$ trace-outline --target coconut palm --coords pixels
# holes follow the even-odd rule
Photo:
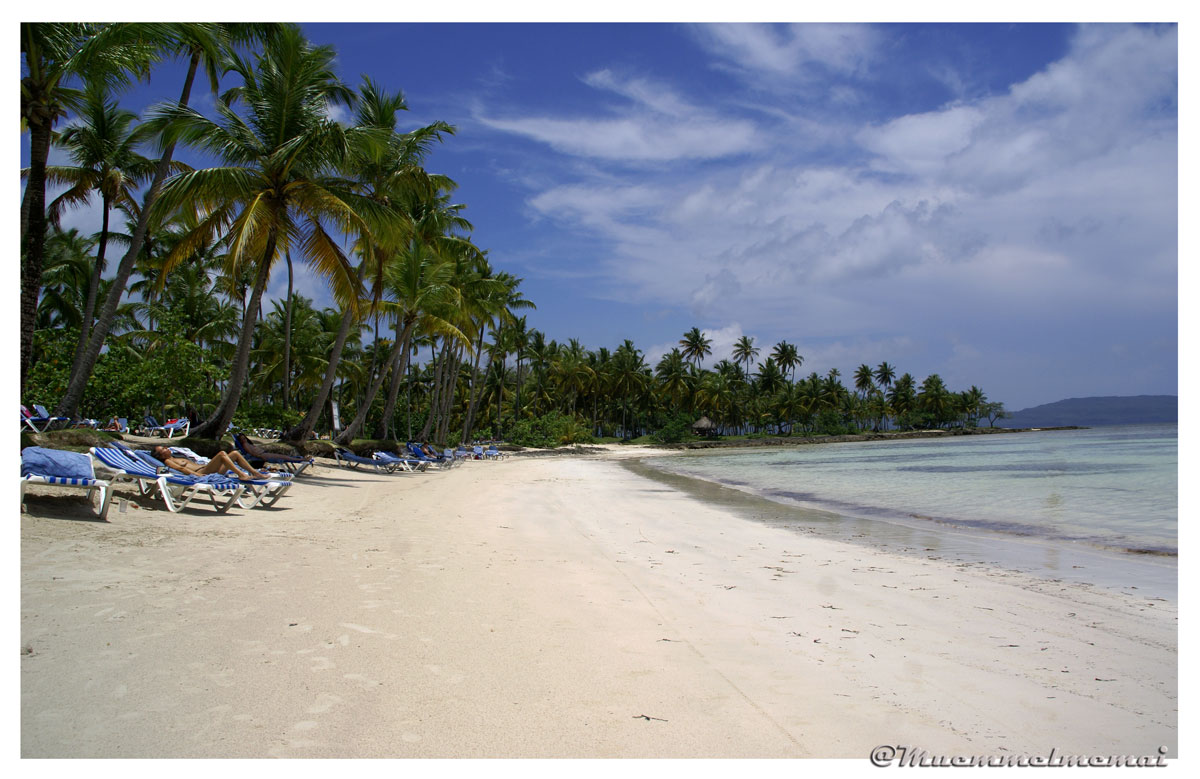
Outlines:
[[[703,358],[711,354],[711,340],[704,335],[699,328],[694,327],[685,333],[679,344],[685,357],[693,361],[695,367],[698,371]]]
[[[278,25],[255,23],[173,23],[161,25],[129,24],[109,25],[99,38],[116,38],[118,45],[114,47],[103,39],[106,49],[132,45],[119,41],[131,38],[152,55],[182,56],[188,58],[189,64],[178,105],[187,107],[196,74],[202,66],[215,93],[217,86],[217,71],[223,68],[226,51],[236,45],[263,39],[276,29]],[[58,416],[73,416],[113,323],[128,281],[140,256],[154,213],[153,206],[170,171],[176,142],[167,138],[149,189],[139,209],[126,252],[120,263],[93,326],[86,348],[72,367],[70,380],[55,412]]]
[[[799,355],[798,351],[796,346],[784,340],[779,342],[773,349],[771,355],[781,370],[788,373],[791,381],[794,381],[795,370],[803,364],[803,357]]]
[[[41,282],[48,220],[45,207],[47,164],[53,129],[59,120],[83,104],[83,93],[77,86],[83,77],[112,89],[129,83],[131,75],[141,76],[146,73],[156,51],[150,40],[160,28],[156,25],[106,25],[75,23],[22,23],[20,27],[20,47],[22,56],[21,95],[21,124],[30,134],[30,164],[21,209],[21,385],[22,391],[32,355],[32,337]]]
[[[354,94],[332,73],[333,48],[308,44],[297,27],[285,26],[268,41],[263,51],[252,61],[233,55],[231,69],[243,78],[243,84],[228,91],[217,103],[218,121],[179,105],[155,108],[153,122],[167,142],[181,141],[222,159],[227,164],[178,175],[167,181],[155,206],[167,214],[188,207],[202,208],[206,214],[199,226],[168,256],[165,271],[184,259],[192,249],[223,233],[227,242],[226,269],[231,275],[248,266],[254,268],[255,280],[223,399],[211,416],[192,431],[195,435],[216,437],[224,433],[235,412],[245,382],[257,311],[274,263],[285,249],[296,246],[316,272],[330,283],[335,299],[349,306],[357,297],[359,281],[336,240],[327,232],[326,223],[352,233],[368,230],[357,210],[367,207],[329,173],[346,154],[349,132],[327,116],[330,103],[353,104]],[[234,110],[235,103],[245,103],[245,115]]]
[[[868,365],[864,363],[857,368],[854,374],[855,388],[859,392],[861,397],[865,399],[875,387],[873,371]]]
[[[88,341],[93,320],[99,283],[106,264],[105,259],[110,233],[110,218],[113,207],[136,209],[136,189],[153,175],[157,163],[139,153],[136,148],[148,138],[147,128],[135,126],[136,114],[118,107],[108,94],[102,82],[91,82],[86,90],[79,123],[70,126],[56,137],[55,144],[65,150],[74,164],[46,167],[47,181],[69,187],[49,205],[48,218],[57,225],[63,210],[89,205],[94,194],[100,195],[101,224],[95,260],[90,276],[82,315],[80,337],[71,363],[78,362]],[[188,166],[175,162],[171,169],[175,172],[187,170]]]
[[[760,350],[754,347],[754,341],[753,337],[742,335],[734,345],[732,357],[734,361],[742,364],[744,372],[748,374],[750,362],[759,356]]]

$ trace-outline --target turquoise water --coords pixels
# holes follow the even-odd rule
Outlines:
[[[930,439],[832,444],[654,458],[647,465],[684,476],[729,486],[769,500],[814,510],[810,517],[813,527],[865,533],[886,540],[928,543],[927,533],[938,549],[967,559],[1001,555],[1011,565],[1041,572],[1063,573],[1062,551],[1106,554],[1124,581],[1139,580],[1139,562],[1151,567],[1145,575],[1162,583],[1173,579],[1177,540],[1177,425],[1146,425]],[[1098,563],[1086,565],[1071,562],[1072,570],[1088,569],[1094,579]]]

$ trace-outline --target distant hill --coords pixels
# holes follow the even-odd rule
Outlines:
[[[1178,397],[1169,395],[1143,395],[1139,396],[1123,396],[1072,398],[1013,412],[1012,418],[998,421],[997,425],[1012,428],[1068,426],[1094,426],[1177,422]]]

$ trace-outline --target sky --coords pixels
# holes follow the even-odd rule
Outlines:
[[[405,130],[442,119],[458,128],[431,156],[426,167],[454,179],[477,245],[488,250],[493,266],[524,278],[521,291],[536,304],[526,323],[561,342],[574,337],[592,349],[632,339],[652,365],[694,326],[714,342],[708,365],[729,357],[735,340],[750,335],[765,357],[780,339],[796,344],[804,360],[798,374],[889,363],[918,380],[936,372],[956,391],[976,385],[1012,410],[1082,395],[1176,394],[1178,382],[1178,43],[1175,25],[1075,24],[481,24],[302,24],[311,41],[335,46],[339,73],[351,85],[365,75],[408,96]],[[166,67],[122,101],[135,110],[175,96],[182,79]],[[322,305],[331,302],[318,277],[301,271],[296,288]],[[268,294],[282,297],[287,278],[277,273]],[[82,227],[96,215],[80,211],[65,221]],[[200,94],[196,107],[212,106],[212,96]]]

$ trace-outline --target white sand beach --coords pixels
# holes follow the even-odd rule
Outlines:
[[[754,522],[629,472],[611,455],[471,461],[444,473],[385,475],[318,465],[274,508],[220,514],[203,506],[175,516],[148,499],[103,523],[87,521],[84,506],[33,497],[21,518],[21,754],[25,757],[864,757],[879,744],[907,745],[942,754],[1156,754],[1160,745],[1177,755],[1177,608],[1175,603],[826,540]]]

